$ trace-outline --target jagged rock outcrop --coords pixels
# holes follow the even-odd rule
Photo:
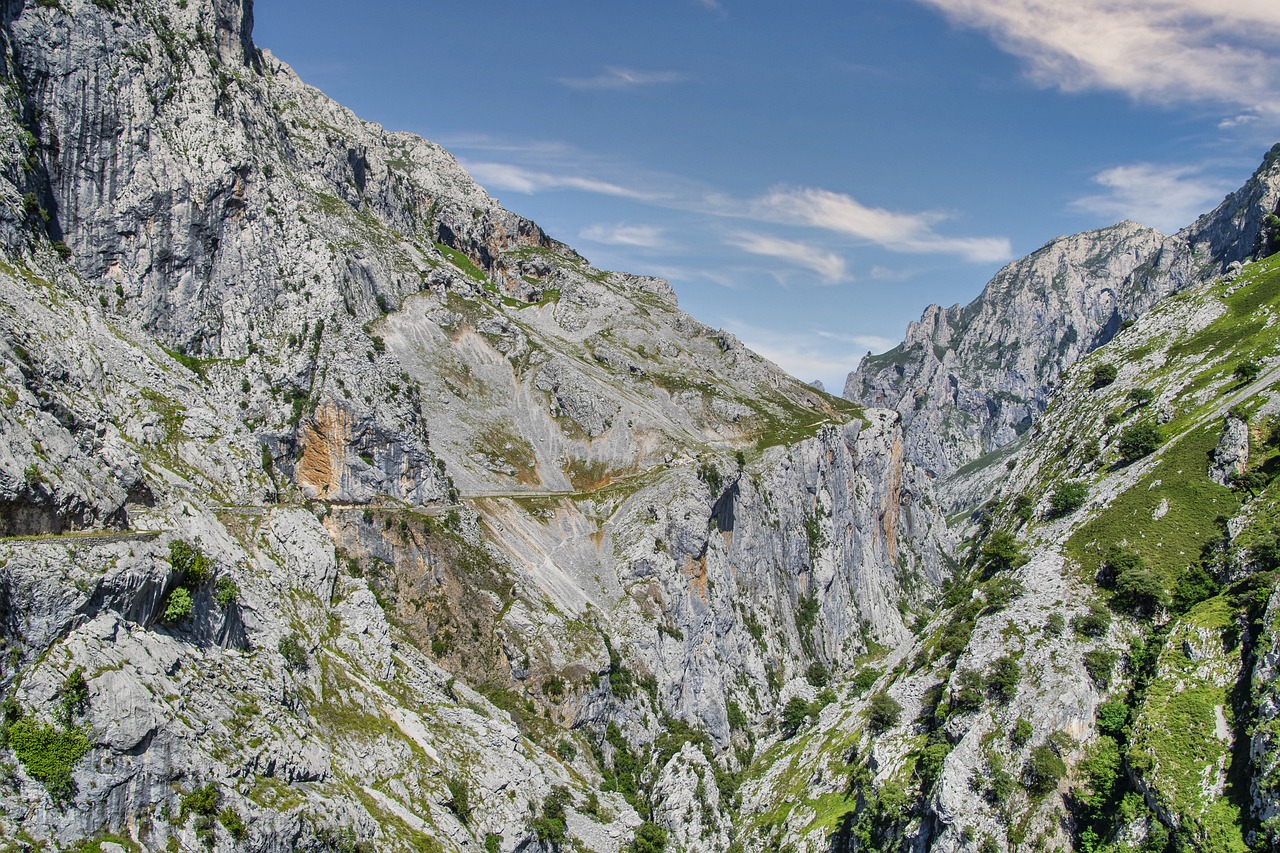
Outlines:
[[[1128,222],[1109,228],[1055,240],[1032,255],[1001,270],[974,302],[964,308],[931,306],[917,323],[910,324],[904,344],[882,356],[869,356],[848,379],[844,395],[849,399],[897,410],[903,417],[911,457],[941,477],[1022,435],[1043,412],[1064,369],[1114,335],[1124,321],[1131,320],[1190,279],[1186,262],[1168,260],[1181,246],[1153,230]],[[1162,263],[1174,267],[1159,278],[1138,273]]]
[[[1240,419],[1229,414],[1224,420],[1221,437],[1209,460],[1208,473],[1209,479],[1220,485],[1228,486],[1237,475],[1243,473],[1248,462],[1250,441],[1248,424]]]
[[[1064,369],[1112,338],[1124,323],[1133,321],[1169,294],[1223,272],[1231,264],[1274,251],[1275,214],[1280,203],[1280,148],[1272,150],[1249,181],[1214,210],[1170,238],[1131,222],[1052,241],[1037,252],[1000,270],[975,301],[964,307],[931,306],[908,329],[904,343],[882,355],[867,356],[846,382],[844,397],[864,404],[893,408],[903,415],[911,458],[942,477],[1018,439],[1044,412]]]

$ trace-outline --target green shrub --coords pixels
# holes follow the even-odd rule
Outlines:
[[[809,703],[799,696],[793,696],[786,704],[783,709],[780,726],[780,731],[784,739],[790,739],[807,723],[809,715]]]
[[[1044,630],[1047,635],[1056,637],[1061,635],[1065,627],[1065,618],[1060,612],[1052,612],[1047,619]]]
[[[1007,655],[1002,657],[995,662],[989,675],[987,689],[990,696],[1000,704],[1008,704],[1016,695],[1021,674],[1021,670],[1017,658],[1011,655]]]
[[[232,839],[238,842],[244,841],[248,834],[248,829],[241,815],[233,807],[227,806],[218,813],[218,819],[227,830]]]
[[[879,733],[886,731],[898,723],[902,712],[902,706],[895,700],[883,691],[879,691],[870,698],[867,711],[868,722],[872,731]]]
[[[1142,564],[1118,573],[1115,583],[1115,600],[1118,605],[1134,613],[1150,613],[1168,603],[1168,595],[1163,585],[1156,576]]]
[[[1163,585],[1153,573],[1148,570],[1140,554],[1118,546],[1112,546],[1107,552],[1102,563],[1102,577],[1115,591],[1115,603],[1127,610],[1138,613],[1147,613],[1167,603],[1168,597]]]
[[[1035,500],[1029,495],[1024,493],[1016,496],[1012,502],[1011,509],[1013,517],[1021,522],[1025,522],[1030,521],[1034,513]]]
[[[814,718],[818,717],[823,709],[837,700],[835,693],[829,688],[823,688],[817,695],[813,701],[809,703],[808,708],[809,715]]]
[[[181,584],[189,589],[195,589],[207,582],[211,578],[212,568],[209,562],[200,549],[192,546],[184,540],[176,540],[170,543],[170,552],[169,561],[174,571],[179,577]]]
[[[1004,756],[998,752],[993,751],[987,755],[986,766],[986,784],[984,792],[984,797],[991,806],[1000,806],[1007,802],[1013,792],[1016,781],[1012,773],[1008,770]]]
[[[1099,733],[1120,740],[1127,726],[1129,717],[1129,708],[1123,701],[1113,699],[1099,705],[1096,712],[1096,722]]]
[[[799,599],[795,617],[795,623],[798,631],[802,636],[814,626],[819,609],[819,605],[816,596],[811,595]]]
[[[1025,789],[1032,798],[1038,800],[1054,790],[1067,773],[1067,769],[1065,763],[1052,746],[1046,743],[1036,747],[1032,750],[1023,769],[1023,781]]]
[[[806,669],[806,679],[814,688],[821,688],[826,686],[830,680],[830,674],[825,665],[820,662],[815,661]]]
[[[1088,488],[1086,484],[1081,482],[1071,481],[1058,485],[1050,497],[1049,514],[1050,518],[1058,518],[1071,514],[1083,506],[1088,496]]]
[[[1258,378],[1261,372],[1262,367],[1258,362],[1252,359],[1247,359],[1242,361],[1238,364],[1233,372],[1233,376],[1243,384],[1251,382]]]
[[[957,613],[944,627],[935,646],[935,651],[938,655],[953,654],[958,655],[966,648],[974,628],[974,621],[970,618],[964,618]]]
[[[1094,367],[1090,377],[1090,387],[1095,390],[1105,387],[1113,383],[1118,375],[1117,369],[1113,364],[1105,363]]]
[[[571,762],[577,757],[577,749],[572,742],[562,739],[558,741],[556,748],[556,754],[562,761]]]
[[[172,624],[176,624],[190,617],[194,609],[193,601],[190,592],[184,587],[180,586],[171,591],[165,610],[162,615],[162,621]]]
[[[217,813],[221,795],[215,783],[211,781],[202,786],[195,789],[191,792],[183,795],[180,800],[180,816],[184,819],[189,815],[193,814],[198,816],[211,817]]]
[[[874,686],[881,673],[877,669],[866,667],[856,673],[851,682],[851,694],[854,696],[859,696]]]
[[[1263,471],[1257,469],[1235,473],[1231,476],[1230,483],[1231,488],[1247,492],[1251,499],[1256,497],[1258,493],[1265,489],[1270,482],[1267,474]]]
[[[984,586],[983,595],[985,603],[983,613],[993,613],[1004,609],[1015,600],[1023,595],[1025,591],[1024,585],[1018,580],[1014,578],[1004,578]]]
[[[239,588],[236,582],[230,577],[224,576],[217,579],[215,586],[214,600],[217,606],[223,609],[227,609],[238,601],[239,595]]]
[[[939,731],[935,733],[937,737],[931,736],[930,740],[921,751],[916,763],[916,770],[921,780],[923,789],[929,789],[940,775],[947,757],[952,749],[951,745],[946,739],[945,734]]]
[[[64,726],[69,729],[74,721],[75,717],[81,715],[87,710],[89,702],[88,686],[83,673],[83,667],[77,665],[66,677],[58,690],[59,708],[61,720]]]
[[[985,685],[981,673],[972,669],[960,669],[956,674],[952,683],[952,694],[950,700],[950,706],[953,711],[960,712],[970,712],[978,710],[983,706],[985,698]]]
[[[1077,765],[1085,783],[1082,789],[1076,792],[1077,798],[1084,804],[1094,810],[1101,808],[1109,800],[1119,776],[1121,765],[1121,755],[1117,742],[1110,736],[1102,735],[1090,746],[1085,758]]]
[[[1116,652],[1109,650],[1091,650],[1085,652],[1082,657],[1084,666],[1099,688],[1106,689],[1110,684],[1113,672],[1119,658]]]
[[[1007,531],[1000,530],[992,533],[984,543],[978,554],[977,567],[986,577],[1016,569],[1027,563],[1030,558],[1023,553],[1021,544],[1013,534]]]
[[[706,484],[712,496],[715,497],[719,495],[723,486],[723,477],[715,466],[709,463],[701,463],[697,470],[697,477]]]
[[[1086,637],[1097,638],[1106,634],[1111,624],[1111,614],[1105,606],[1096,602],[1092,602],[1087,613],[1075,616],[1071,621],[1072,628],[1079,634]]]
[[[26,716],[20,716],[6,727],[8,744],[29,775],[41,783],[55,802],[65,803],[75,795],[76,788],[72,773],[74,766],[90,749],[90,743],[86,733],[77,728],[62,729]]]
[[[487,853],[500,853],[502,840],[502,836],[496,833],[489,832],[484,836],[484,848]]]
[[[469,800],[470,793],[468,784],[465,778],[455,776],[451,776],[446,779],[446,786],[450,795],[450,801],[449,806],[463,824],[468,824],[471,816],[471,808]]]
[[[1033,734],[1033,728],[1031,722],[1025,718],[1020,717],[1016,722],[1013,730],[1010,735],[1010,741],[1016,747],[1020,748],[1028,742]]]
[[[1256,566],[1257,571],[1270,571],[1280,568],[1280,547],[1274,537],[1269,537],[1252,544],[1247,550],[1247,559]]]
[[[637,827],[631,849],[635,853],[662,853],[666,848],[667,835],[664,828],[650,821],[645,821]]]
[[[1136,407],[1145,407],[1155,400],[1155,394],[1152,390],[1145,388],[1133,388],[1127,395],[1130,402]]]
[[[570,800],[569,792],[563,787],[557,786],[544,798],[541,815],[533,821],[532,829],[540,841],[558,849],[565,839],[567,828],[565,807]]]
[[[292,671],[306,671],[309,667],[309,657],[303,645],[300,637],[295,633],[290,633],[280,638],[277,649],[284,659],[286,667]]]
[[[1126,463],[1131,463],[1150,454],[1160,447],[1163,440],[1159,427],[1152,421],[1141,421],[1128,427],[1122,432],[1117,446],[1122,460]]]

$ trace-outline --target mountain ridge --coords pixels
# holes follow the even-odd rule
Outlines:
[[[358,120],[251,43],[252,4],[215,0],[11,0],[4,6],[4,141],[0,165],[0,546],[1,834],[20,848],[82,849],[619,851],[1091,850],[1100,842],[1230,850],[1275,843],[1263,822],[1275,812],[1274,586],[1269,571],[1271,428],[1277,281],[1274,259],[1210,274],[1267,233],[1261,182],[1189,230],[1206,249],[1130,224],[1059,240],[997,277],[1017,308],[937,309],[913,346],[940,389],[954,369],[975,406],[860,406],[822,394],[681,311],[667,282],[599,269],[487,195],[438,145]],[[1006,352],[977,374],[957,371],[959,339],[987,325]],[[1250,496],[1209,477],[1207,453],[1225,469],[1253,476]],[[1161,444],[1132,459],[1130,428],[1152,423]],[[1042,305],[1029,296],[1061,272],[1077,288]],[[1135,552],[1119,586],[1110,546]],[[1175,681],[1193,682],[1200,705],[1180,706]],[[925,421],[978,414],[953,433]],[[1024,342],[1011,317],[1044,319]],[[1092,369],[1113,366],[1113,383],[1093,388]],[[915,390],[891,379],[884,403]]]

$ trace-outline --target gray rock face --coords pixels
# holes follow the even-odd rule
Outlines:
[[[1280,616],[1280,591],[1275,591],[1268,602],[1264,624],[1263,642],[1257,654],[1251,681],[1252,692],[1257,699],[1257,724],[1249,745],[1249,755],[1251,768],[1250,792],[1253,815],[1260,823],[1272,820],[1280,814],[1280,779],[1277,775],[1280,766],[1280,679],[1280,636],[1275,629]]]
[[[706,744],[640,770],[672,836],[691,849],[721,849],[730,843],[732,798],[716,791],[716,772],[741,769],[739,750],[795,691],[814,662],[839,673],[875,643],[896,644],[942,578],[951,541],[923,473],[906,459],[895,416],[851,407],[789,377],[729,336],[682,314],[666,281],[601,271],[491,199],[436,145],[359,121],[251,44],[248,2],[69,1],[5,5],[3,87],[20,110],[4,113],[0,194],[0,524],[0,543],[0,635],[10,650],[0,681],[30,724],[89,732],[88,754],[72,764],[62,804],[20,757],[13,787],[0,792],[0,837],[18,833],[63,846],[110,831],[150,849],[323,850],[360,840],[381,849],[536,849],[532,816],[560,797],[568,834],[587,850],[625,850],[640,819],[622,795],[597,792],[622,747],[602,740],[613,729],[644,763],[660,754],[654,740],[677,717]],[[183,811],[182,799],[209,784],[244,824]],[[58,718],[64,679],[81,667],[90,698],[68,721]],[[210,569],[198,578],[169,562],[174,542],[197,548]],[[708,796],[695,812],[682,787],[701,782]]]
[[[1247,423],[1235,417],[1228,415],[1224,420],[1222,435],[1209,461],[1208,478],[1219,485],[1230,486],[1232,478],[1244,471],[1249,460],[1249,429]]]
[[[1134,320],[1171,293],[1224,272],[1232,264],[1280,249],[1280,235],[1268,221],[1280,205],[1280,147],[1271,150],[1253,177],[1213,211],[1170,238],[1128,221],[1109,228],[1059,239],[1001,271],[969,306],[931,307],[908,329],[904,343],[884,355],[868,356],[848,378],[843,396],[860,403],[896,409],[903,415],[911,458],[943,477],[986,454],[1011,443],[1042,415],[1064,369],[1114,336],[1123,323]],[[964,500],[954,485],[943,489],[952,502]]]
[[[969,462],[1018,438],[1043,412],[1064,368],[1111,338],[1122,325],[1192,279],[1184,244],[1129,221],[1109,228],[1058,239],[998,273],[974,302],[964,308],[931,306],[908,330],[905,343],[883,355],[867,357],[846,382],[845,397],[866,404],[895,409],[903,416],[910,457],[942,477]]]
[[[1280,247],[1280,235],[1266,217],[1280,212],[1280,144],[1273,146],[1248,182],[1230,195],[1216,208],[1179,232],[1178,237],[1191,246],[1194,254],[1211,263],[1211,273],[1224,272],[1230,265],[1270,254]]]

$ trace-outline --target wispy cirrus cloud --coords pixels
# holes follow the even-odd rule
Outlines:
[[[643,71],[621,67],[608,67],[601,73],[588,77],[562,77],[557,79],[561,84],[573,89],[584,90],[622,90],[684,82],[688,78],[684,74],[672,71]]]
[[[509,190],[525,194],[554,190],[574,190],[641,201],[658,201],[660,197],[651,192],[630,188],[620,184],[587,176],[551,172],[528,168],[514,164],[485,161],[459,160],[464,168],[482,185],[489,189]]]
[[[616,179],[599,175],[619,174],[621,170],[545,142],[525,147],[486,139],[473,149],[488,156],[481,161],[460,157],[460,162],[486,189],[530,194],[554,191],[580,191],[636,201],[663,208],[728,220],[744,220],[796,228],[817,229],[900,253],[953,255],[979,264],[1009,260],[1013,251],[1008,238],[985,236],[952,236],[940,232],[938,227],[952,216],[943,211],[901,212],[863,204],[850,195],[819,188],[778,187],[750,199],[727,194],[695,181],[666,174],[649,174]],[[509,151],[530,165],[488,159],[496,151]],[[828,263],[821,274],[828,275],[835,267]]]
[[[1081,198],[1071,203],[1072,208],[1114,219],[1130,219],[1170,233],[1189,223],[1231,189],[1231,183],[1205,177],[1198,166],[1163,166],[1147,163],[1139,163],[1110,168],[1096,174],[1092,180],[1106,191]]]
[[[874,353],[888,350],[898,345],[899,341],[881,336],[864,334],[846,335],[838,334],[823,330],[815,330],[813,334],[822,339],[850,344]]]
[[[1102,89],[1122,92],[1140,100],[1160,103],[1217,102],[1278,114],[1280,110],[1280,54],[1274,47],[1280,36],[1280,4],[1270,0],[1122,0],[1075,0],[1066,4],[1058,0],[918,0],[937,9],[958,24],[987,31],[1002,49],[1024,60],[1034,81],[1068,91]]]
[[[779,188],[749,203],[749,215],[768,221],[803,225],[820,228],[877,244],[889,250],[910,253],[955,254],[979,263],[1007,260],[1013,254],[1009,239],[1001,237],[946,237],[935,232],[934,226],[948,217],[941,212],[901,213],[864,205],[849,195],[816,188]]]
[[[617,223],[615,224],[595,224],[587,226],[581,230],[579,235],[582,239],[607,245],[624,246],[653,249],[666,248],[669,244],[663,229],[655,226]]]
[[[813,271],[826,283],[832,284],[847,280],[848,276],[845,260],[839,255],[807,243],[748,232],[738,232],[725,239],[726,244],[755,255],[783,260],[789,264]]]

